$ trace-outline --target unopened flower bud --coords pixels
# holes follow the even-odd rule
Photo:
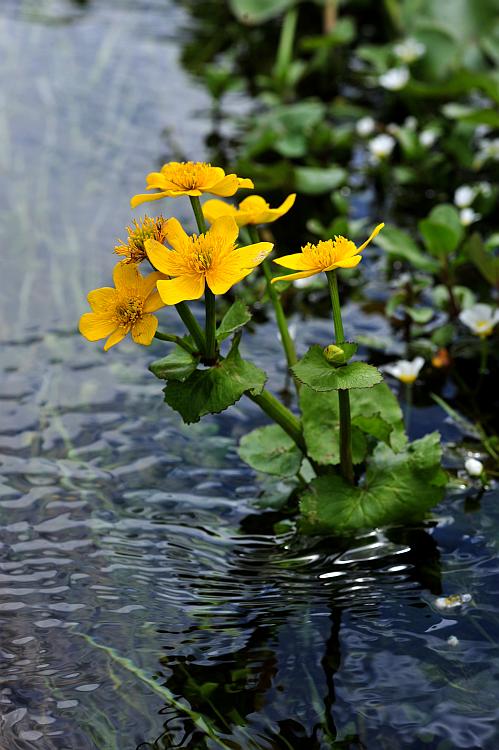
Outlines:
[[[471,477],[478,477],[482,475],[484,468],[482,462],[474,458],[470,458],[465,461],[465,468],[468,473]]]

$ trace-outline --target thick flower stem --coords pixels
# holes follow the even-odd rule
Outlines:
[[[175,307],[184,324],[194,340],[200,353],[204,353],[206,348],[204,335],[202,330],[187,304],[184,302],[179,302]]]
[[[268,261],[264,259],[262,266],[266,281],[267,290],[271,303],[273,307],[280,335],[289,369],[297,362],[297,357],[294,343],[289,331],[285,314],[278,294],[273,284],[271,283],[272,275]],[[256,243],[260,242],[258,232],[255,226],[248,226],[251,242]],[[299,393],[300,383],[296,379],[294,380],[297,393]]]
[[[154,338],[164,341],[174,343],[186,351],[191,354],[195,354],[195,349],[180,337],[176,335],[172,334],[167,334],[159,331],[155,331]]]
[[[480,367],[479,374],[482,375],[487,374],[488,370],[488,364],[489,344],[487,339],[484,336],[480,342]]]
[[[342,476],[349,483],[354,484],[354,478],[352,458],[352,445],[351,422],[349,390],[338,390],[340,425],[340,464]],[[341,315],[336,270],[326,272],[329,286],[332,308],[332,314],[335,332],[336,345],[341,346],[345,340]]]
[[[208,361],[215,361],[216,357],[216,303],[215,296],[206,283],[205,290],[205,333],[206,347],[205,354]],[[202,234],[207,232],[206,224],[199,197],[195,196],[190,196],[190,201],[196,220],[198,231]]]
[[[252,394],[247,390],[246,395],[255,403],[275,422],[291,437],[299,449],[306,455],[306,446],[304,440],[300,423],[296,416],[268,391],[264,389],[261,393],[257,395]]]

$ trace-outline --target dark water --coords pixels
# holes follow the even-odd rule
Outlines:
[[[499,632],[498,493],[457,486],[424,529],[376,531],[347,544],[295,540],[291,532],[273,533],[274,513],[257,514],[256,503],[264,485],[236,456],[237,439],[251,427],[265,422],[250,402],[242,401],[228,413],[188,428],[160,403],[160,383],[147,373],[147,362],[164,350],[157,342],[151,351],[125,344],[106,354],[74,332],[88,290],[106,283],[115,260],[109,251],[129,220],[128,197],[142,189],[144,174],[162,157],[203,158],[209,103],[205,93],[178,65],[178,43],[187,22],[180,8],[167,1],[23,2],[4,0],[0,13],[0,130],[2,275],[0,300],[1,378],[0,411],[0,750],[130,750],[150,748],[320,749],[329,748],[410,749],[498,748]],[[271,325],[244,339],[246,348],[269,373],[274,390],[284,387],[284,364]],[[459,435],[428,405],[414,412],[414,434],[439,426],[448,441]],[[349,333],[386,333],[381,317],[364,317],[354,305],[346,317]],[[327,337],[327,322],[310,320],[300,327],[299,348]],[[461,607],[438,609],[438,597],[456,593],[469,596]],[[198,715],[220,739],[205,739]],[[187,206],[179,200],[173,207],[185,219]],[[275,497],[286,488],[267,487]]]

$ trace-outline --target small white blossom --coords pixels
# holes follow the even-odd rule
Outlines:
[[[492,187],[490,183],[486,181],[481,181],[477,186],[478,190],[486,197],[490,196],[492,192]]]
[[[499,137],[491,140],[483,139],[479,142],[479,150],[474,159],[474,166],[479,168],[486,162],[490,160],[495,161],[499,161]]]
[[[415,382],[425,362],[423,357],[418,356],[413,361],[405,360],[400,360],[390,365],[385,365],[383,369],[397,379],[404,383],[411,384]]]
[[[421,42],[413,38],[408,38],[403,41],[394,45],[394,53],[404,63],[409,64],[423,56],[426,50],[426,46]]]
[[[459,320],[473,332],[481,338],[487,337],[492,333],[495,326],[499,321],[499,309],[493,309],[490,305],[483,303],[478,303],[460,312]]]
[[[405,87],[409,80],[410,75],[407,67],[391,68],[379,77],[379,83],[384,88],[391,91],[397,91],[402,89]]]
[[[426,129],[421,132],[419,136],[419,140],[420,144],[427,148],[431,148],[437,140],[438,136],[438,132],[432,129]]]
[[[468,458],[465,462],[465,468],[468,473],[471,477],[478,477],[482,475],[484,468],[482,462],[476,459],[472,458]]]
[[[462,606],[464,604],[470,602],[472,598],[470,594],[456,594],[446,597],[438,597],[434,602],[436,607],[441,610],[455,609]]]
[[[475,198],[476,194],[475,188],[468,185],[461,185],[455,190],[454,197],[454,202],[456,206],[460,208],[464,208],[469,207]]]
[[[411,115],[405,118],[403,125],[406,128],[412,131],[415,131],[417,127],[417,118]]]
[[[462,226],[468,226],[473,223],[480,220],[482,218],[481,214],[476,212],[470,207],[460,209],[459,216]]]
[[[456,636],[452,635],[450,636],[449,636],[447,640],[447,644],[452,647],[455,647],[459,645],[459,640]]]
[[[391,154],[395,146],[396,141],[391,135],[385,134],[381,134],[373,138],[369,143],[369,149],[372,155],[378,159],[388,158]]]
[[[366,137],[372,134],[376,128],[376,124],[374,119],[369,116],[365,116],[358,120],[356,124],[356,131],[358,135],[362,137]]]

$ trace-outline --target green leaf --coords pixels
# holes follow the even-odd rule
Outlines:
[[[463,236],[464,231],[459,218],[459,214],[457,210],[454,206],[444,204],[434,208],[430,213],[428,217],[419,222],[418,226],[426,246],[430,253],[438,257],[454,252],[457,248]]]
[[[362,486],[353,486],[345,482],[342,477],[335,475],[322,476],[314,479],[299,501],[302,515],[302,531],[314,534],[349,534],[363,528],[373,528],[395,523],[410,523],[422,520],[428,510],[443,498],[448,475],[440,467],[441,456],[440,437],[436,431],[409,445],[406,451],[395,455],[385,444],[378,445],[368,466]]]
[[[359,436],[360,432],[386,442],[394,451],[401,451],[405,446],[407,441],[404,428],[403,416],[397,399],[386,383],[381,383],[370,389],[355,389],[350,394],[350,405],[353,430],[353,463],[359,463],[364,459],[366,446]],[[318,393],[304,386],[300,392],[300,404],[302,412],[303,433],[309,456],[320,464],[339,464],[339,410],[337,392],[324,392]]]
[[[434,314],[434,309],[430,307],[411,307],[404,305],[403,308],[404,310],[415,323],[423,325],[429,322],[433,318]]]
[[[405,260],[411,264],[414,268],[431,273],[437,272],[439,268],[438,263],[433,259],[429,257],[422,252],[409,234],[391,225],[387,225],[380,234],[376,237],[375,242],[379,246],[392,257]]]
[[[238,299],[231,306],[224,316],[217,330],[216,335],[217,341],[220,342],[226,339],[233,333],[246,324],[250,320],[252,316],[247,306],[243,301]]]
[[[294,171],[295,179],[295,187],[297,192],[312,195],[324,193],[333,190],[345,183],[347,175],[346,170],[341,167],[333,166],[328,168],[312,167],[307,167],[296,167]]]
[[[290,7],[296,4],[297,0],[229,0],[229,5],[232,12],[241,23],[252,25],[263,23],[282,14]]]
[[[499,287],[499,256],[493,254],[485,249],[482,239],[478,233],[474,233],[466,243],[465,250],[472,263],[476,266],[486,281],[496,288]]]
[[[292,439],[284,432],[280,426],[275,424],[256,429],[243,437],[240,442],[239,451],[240,457],[255,470],[283,477],[288,477],[296,475],[300,469],[303,456]]]
[[[318,345],[313,345],[301,360],[290,369],[298,380],[316,391],[330,391],[342,389],[354,389],[369,388],[382,381],[382,374],[374,367],[361,362],[356,362],[340,367],[335,367],[328,362],[322,348]]]
[[[185,381],[196,369],[200,360],[179,346],[175,346],[174,350],[164,358],[152,362],[149,366],[149,370],[158,378],[162,380],[168,380]]]
[[[238,337],[236,337],[228,356],[215,366],[203,370],[197,369],[186,379],[182,382],[170,380],[164,390],[165,400],[173,409],[179,412],[186,423],[197,422],[203,416],[209,413],[220,413],[238,401],[246,391],[261,393],[266,380],[266,374],[254,365],[242,359],[238,351]]]

